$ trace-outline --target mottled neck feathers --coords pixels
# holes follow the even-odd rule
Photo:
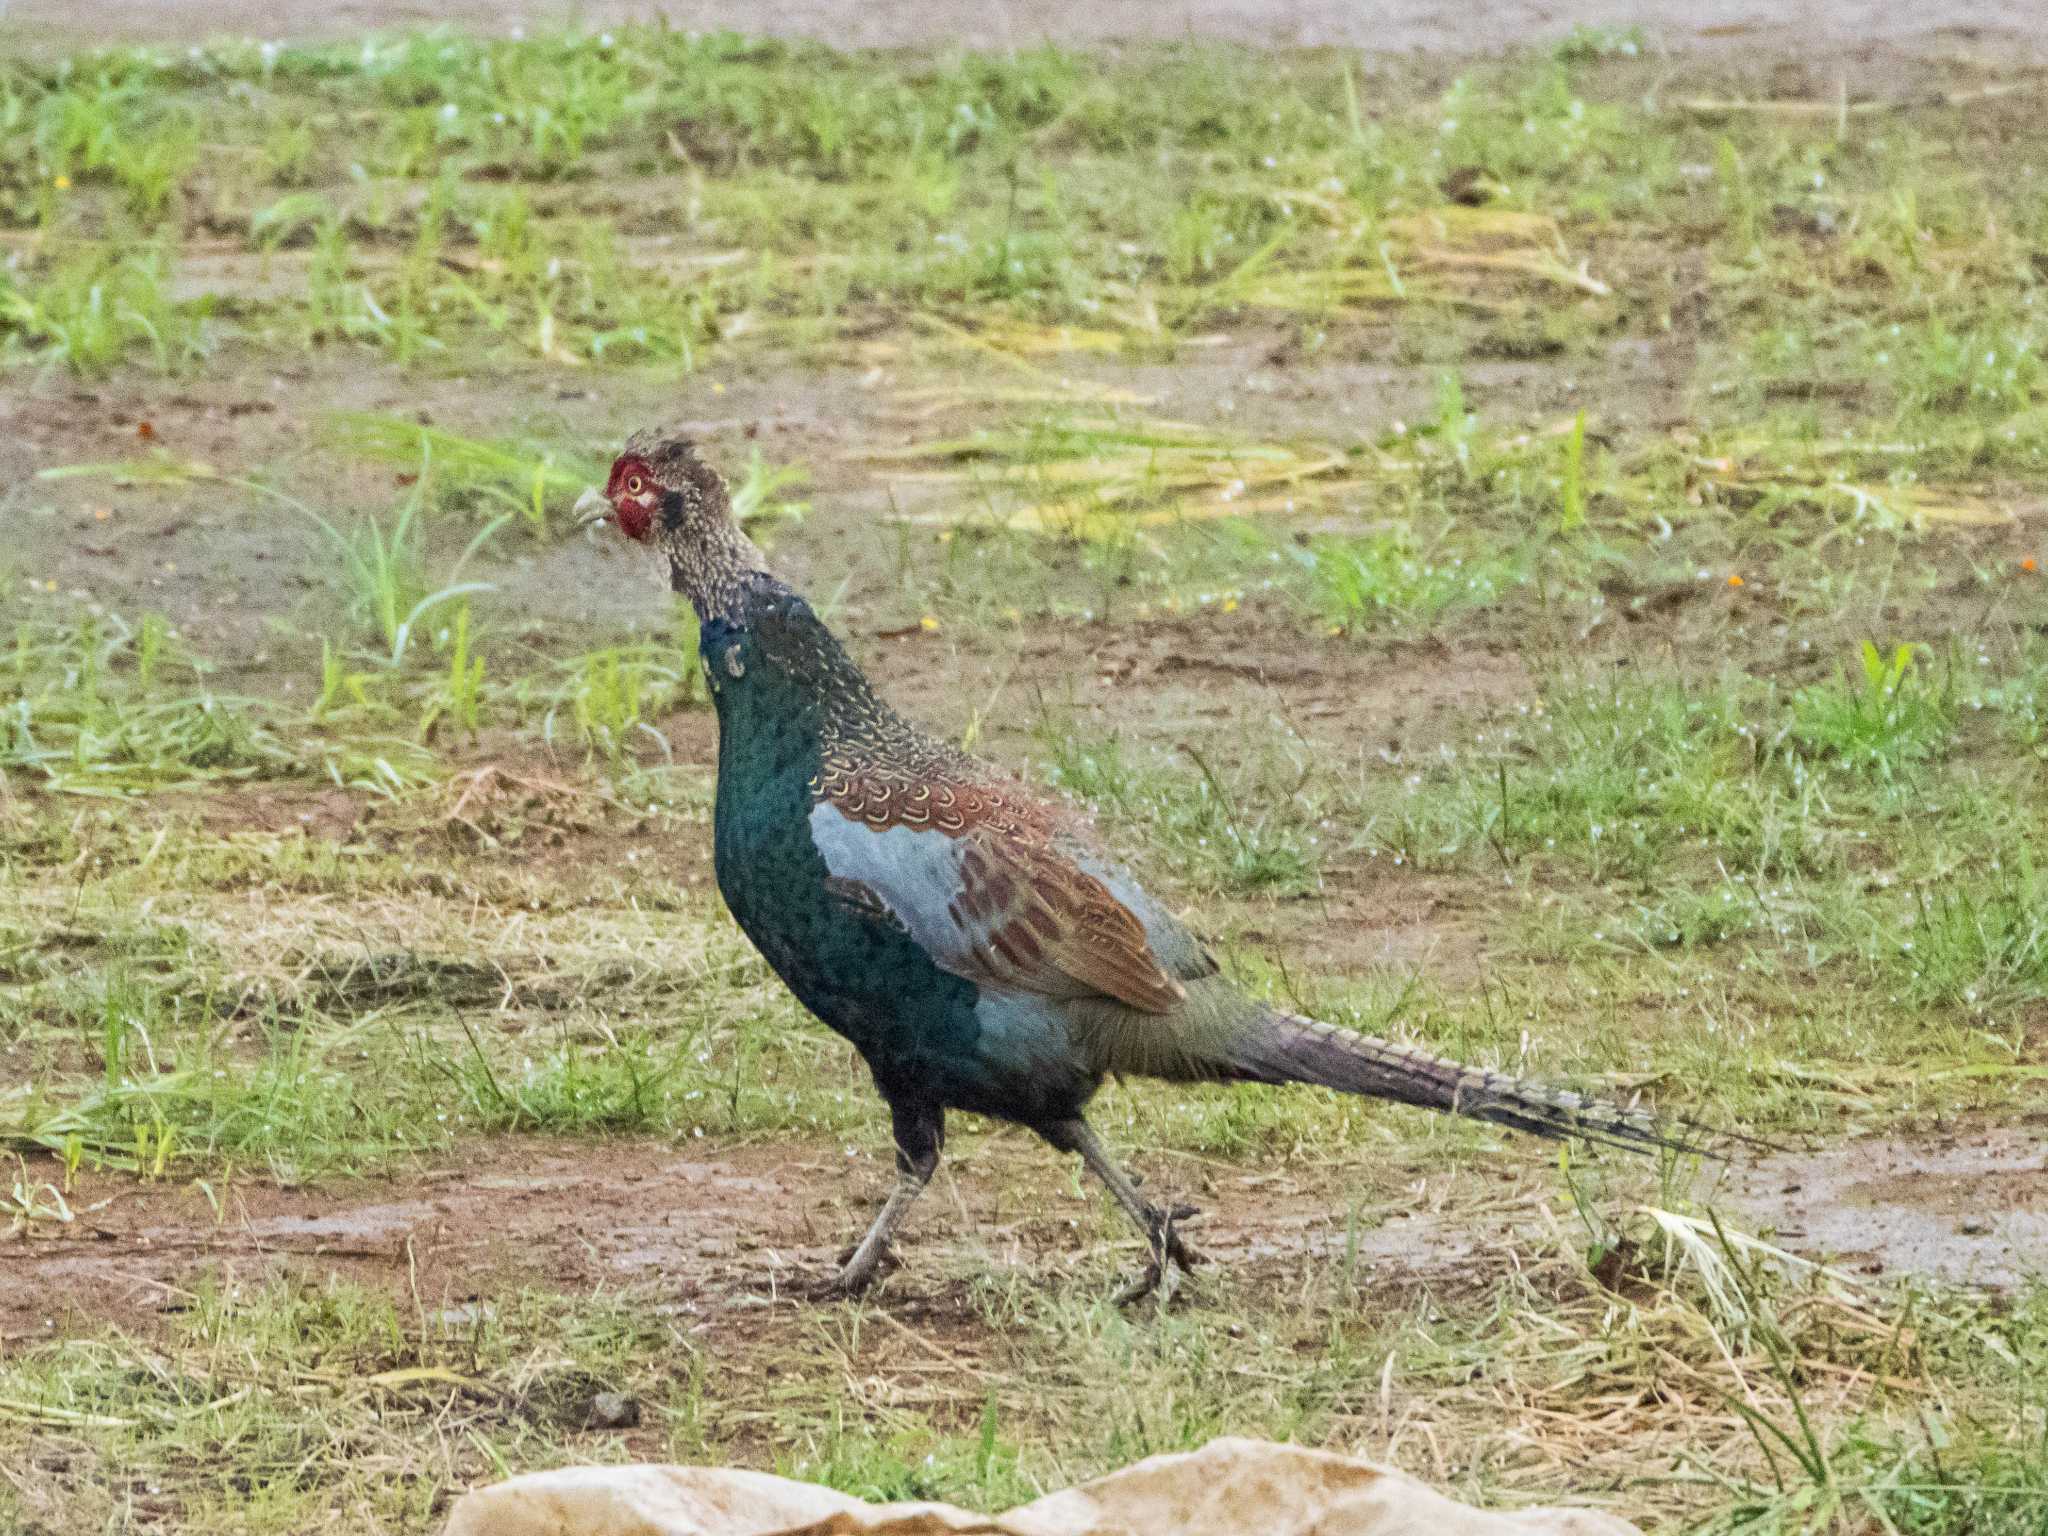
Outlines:
[[[690,531],[688,536],[664,540],[669,557],[671,589],[687,599],[702,621],[744,625],[745,611],[756,588],[765,585],[788,592],[769,572],[763,553],[729,516],[717,516]],[[682,493],[671,491],[663,498],[660,516],[664,532],[678,532],[688,516],[688,505]]]

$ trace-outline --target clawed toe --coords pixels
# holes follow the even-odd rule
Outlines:
[[[1158,1240],[1171,1260],[1186,1269],[1191,1269],[1206,1261],[1201,1253],[1189,1247],[1183,1240],[1178,1229],[1178,1224],[1199,1214],[1197,1206],[1179,1205],[1168,1212],[1162,1222]]]
[[[840,1268],[825,1286],[829,1295],[842,1298],[856,1297],[870,1290],[883,1276],[900,1268],[901,1261],[892,1249],[884,1248],[864,1265],[857,1263],[858,1248],[850,1248],[839,1256]]]
[[[1156,1260],[1147,1264],[1144,1270],[1113,1297],[1114,1304],[1120,1307],[1129,1306],[1155,1293],[1159,1288],[1164,1275],[1163,1266]]]
[[[1204,1261],[1202,1256],[1183,1241],[1176,1226],[1179,1222],[1199,1214],[1196,1207],[1181,1205],[1164,1212],[1153,1211],[1150,1223],[1151,1256],[1144,1270],[1116,1295],[1115,1301],[1118,1306],[1127,1306],[1159,1291],[1166,1280],[1169,1266],[1177,1265],[1185,1273]],[[1167,1290],[1168,1300],[1171,1295],[1170,1285]]]
[[[853,1261],[858,1250],[851,1247],[837,1254],[837,1267],[831,1271],[802,1273],[779,1280],[776,1288],[783,1297],[808,1302],[850,1301],[870,1292],[883,1277],[902,1265],[894,1252],[885,1249],[864,1267],[856,1267]]]
[[[813,1303],[823,1303],[854,1300],[870,1292],[881,1278],[879,1271],[864,1274],[849,1274],[845,1268],[828,1273],[813,1273],[791,1277],[778,1285],[779,1294],[792,1300]]]

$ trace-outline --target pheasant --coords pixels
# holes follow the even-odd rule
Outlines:
[[[1228,981],[1205,946],[1110,855],[1085,816],[917,729],[891,708],[804,599],[777,578],[735,519],[723,480],[682,438],[645,431],[630,438],[602,493],[591,488],[577,504],[583,523],[605,522],[665,560],[673,589],[687,598],[700,621],[700,658],[720,723],[713,853],[717,885],[734,919],[802,1005],[859,1050],[891,1115],[898,1175],[893,1191],[836,1276],[835,1289],[854,1294],[875,1280],[892,1236],[937,1169],[949,1109],[1016,1122],[1085,1163],[1143,1235],[1152,1259],[1132,1295],[1156,1285],[1167,1264],[1197,1262],[1175,1225],[1192,1211],[1158,1209],[1107,1152],[1084,1117],[1091,1098],[1110,1073],[1189,1082],[1301,1083],[1444,1111],[1539,1134],[1650,1149],[1691,1146],[1647,1116],[1292,1014],[1254,999]]]

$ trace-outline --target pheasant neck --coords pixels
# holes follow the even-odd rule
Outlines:
[[[769,570],[761,550],[731,520],[723,520],[702,530],[683,548],[669,547],[671,590],[686,597],[702,622],[741,623],[748,592]]]

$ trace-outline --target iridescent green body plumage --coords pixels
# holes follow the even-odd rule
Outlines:
[[[832,782],[892,735],[892,717],[805,603],[769,578],[752,581],[735,624],[717,620],[702,627],[700,651],[720,721],[719,788],[714,819],[715,869],[721,893],[739,925],[803,1004],[860,1050],[885,1098],[1043,1122],[1076,1114],[1093,1086],[1084,1072],[1006,1074],[986,1059],[977,985],[936,966],[901,922],[858,883],[834,879],[810,834],[811,816]]]
[[[664,551],[675,585],[701,617],[700,652],[721,724],[714,857],[720,890],[740,926],[805,1006],[859,1049],[893,1115],[900,1186],[841,1276],[849,1287],[871,1280],[889,1234],[935,1167],[949,1108],[1014,1120],[1084,1158],[1149,1237],[1156,1261],[1190,1258],[1166,1215],[1146,1202],[1096,1143],[1081,1114],[1105,1075],[1130,1072],[1174,1079],[1309,1083],[1459,1113],[1543,1134],[1655,1147],[1672,1139],[1643,1116],[1288,1014],[1251,999],[1226,979],[1201,943],[1104,851],[1087,819],[917,730],[888,706],[807,604],[776,579],[732,518],[722,484],[683,442],[638,438],[614,468],[607,492],[621,528]]]

